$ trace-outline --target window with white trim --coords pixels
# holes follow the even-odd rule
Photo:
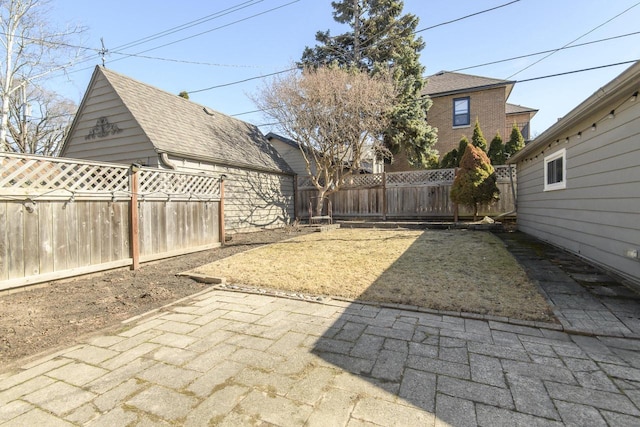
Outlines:
[[[562,149],[544,158],[544,191],[551,191],[566,188],[566,149]]]
[[[464,126],[470,126],[470,97],[465,97],[463,98],[457,98],[453,99],[453,127]]]

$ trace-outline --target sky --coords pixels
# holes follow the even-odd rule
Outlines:
[[[263,133],[278,130],[268,125],[272,120],[260,112],[243,114],[257,109],[251,98],[272,79],[269,74],[288,69],[299,59],[305,46],[315,46],[315,33],[319,30],[331,30],[332,36],[349,31],[349,27],[333,21],[331,0],[114,0],[99,4],[82,0],[53,0],[48,15],[51,26],[83,25],[87,30],[73,43],[85,48],[77,50],[81,59],[64,74],[57,72],[46,77],[48,86],[79,104],[86,89],[95,66],[102,64],[101,39],[107,52],[103,57],[107,68],[171,93],[189,92],[192,101],[260,126]],[[416,15],[419,19],[418,30],[437,26],[418,33],[426,43],[420,59],[425,68],[425,77],[443,70],[517,81],[508,102],[540,110],[532,122],[532,136],[541,133],[597,90],[621,73],[629,64],[555,77],[524,81],[550,75],[640,59],[640,0],[404,0],[404,12]],[[478,67],[483,64],[583,43],[587,45],[560,50],[549,56],[539,55]],[[493,8],[496,9],[463,19],[457,19]]]

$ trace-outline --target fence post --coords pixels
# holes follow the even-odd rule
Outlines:
[[[386,222],[387,208],[387,204],[386,183],[386,172],[383,172],[382,175],[382,220]]]
[[[130,214],[130,249],[132,261],[131,270],[138,270],[140,261],[139,236],[139,216],[138,205],[139,175],[140,165],[133,164],[130,169],[131,173],[130,185],[131,189],[130,208],[129,210]]]
[[[297,174],[293,176],[294,195],[293,199],[294,207],[294,221],[298,221],[298,197],[298,176]]]
[[[454,202],[454,222],[457,223],[459,218],[458,204]],[[458,172],[458,168],[456,167],[454,170],[454,182],[456,177]]]
[[[219,234],[220,242],[221,246],[225,244],[225,235],[224,212],[224,182],[227,177],[224,173],[220,177],[220,190],[219,213]]]

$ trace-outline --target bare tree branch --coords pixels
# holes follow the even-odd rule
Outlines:
[[[321,214],[324,197],[339,190],[349,176],[360,171],[363,158],[371,151],[382,147],[382,134],[388,123],[388,112],[392,107],[396,92],[390,76],[384,72],[373,77],[361,71],[326,67],[318,67],[275,77],[271,83],[266,84],[260,93],[254,97],[254,102],[273,119],[280,123],[281,131],[298,142],[311,180],[318,192],[317,214]]]

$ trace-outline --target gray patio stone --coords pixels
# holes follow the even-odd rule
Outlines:
[[[477,383],[470,381],[442,376],[438,376],[437,387],[438,392],[463,399],[469,400],[489,405],[502,407],[508,409],[514,409],[513,399],[510,392],[505,389]]]
[[[16,400],[9,403],[0,405],[0,423],[3,423],[19,416],[35,408],[27,402]]]
[[[586,388],[604,391],[614,392],[618,392],[618,389],[615,385],[605,373],[601,371],[594,372],[574,372],[574,375],[580,385]]]
[[[640,369],[624,366],[610,364],[604,363],[599,364],[605,372],[612,377],[625,379],[635,381],[640,381]],[[640,351],[639,356],[640,358]]]
[[[196,398],[155,385],[142,391],[126,402],[126,404],[147,412],[158,417],[171,421],[177,420],[186,416],[198,402]]]
[[[449,396],[439,393],[436,395],[436,403],[435,416],[437,421],[435,426],[442,425],[461,427],[472,427],[477,426],[476,416],[474,403],[472,401]]]
[[[93,404],[102,412],[106,412],[111,410],[124,401],[135,392],[139,390],[144,386],[135,379],[130,379],[112,389],[98,396],[97,398],[93,400]]]
[[[47,373],[47,375],[53,378],[61,380],[77,386],[82,386],[108,373],[107,369],[104,369],[82,363],[78,363],[74,362],[63,366]]]
[[[339,389],[329,389],[325,394],[321,401],[315,406],[305,425],[309,427],[345,426],[348,422],[358,397],[356,393],[351,392]]]
[[[537,379],[508,374],[507,377],[511,393],[517,410],[521,412],[541,417],[558,420],[560,419],[552,401],[549,397],[542,381]]]
[[[7,390],[17,385],[37,377],[42,374],[48,372],[64,365],[73,362],[68,359],[57,359],[55,360],[50,360],[32,367],[26,370],[22,370],[17,373],[2,380],[0,380],[0,391]]]
[[[410,369],[406,369],[400,385],[399,396],[412,404],[421,408],[426,411],[433,412],[435,408],[436,378],[435,374]]]
[[[519,350],[512,348],[494,345],[484,344],[485,343],[468,342],[468,351],[471,353],[475,353],[502,359],[509,359],[519,361],[527,362],[531,360],[528,354],[523,350]]]
[[[199,377],[199,372],[162,363],[158,363],[143,371],[139,372],[136,376],[138,378],[153,384],[161,385],[167,388],[180,389],[186,386]]]
[[[55,382],[54,379],[44,376],[38,376],[29,380],[7,389],[4,391],[0,392],[0,409],[7,403],[20,398],[25,395],[39,390]]]
[[[407,366],[417,370],[455,377],[463,379],[470,379],[470,370],[469,365],[439,360],[421,356],[410,355],[407,359]]]
[[[122,351],[119,355],[103,362],[99,364],[100,366],[110,370],[113,370],[130,363],[137,359],[142,357],[151,352],[159,348],[159,344],[144,342],[130,349]]]
[[[184,423],[184,427],[198,427],[212,424],[212,421],[216,421],[232,410],[245,396],[249,393],[250,389],[246,387],[238,385],[231,385],[216,391],[204,400],[189,412]]]
[[[104,361],[120,354],[119,352],[112,350],[95,346],[87,345],[64,354],[65,358],[73,359],[90,364],[98,364]]]
[[[352,417],[371,423],[379,423],[380,420],[388,420],[389,426],[432,426],[436,423],[434,414],[414,407],[394,404],[386,400],[382,400],[368,397],[359,400],[352,413]]]
[[[276,396],[254,390],[238,403],[238,409],[245,414],[249,414],[255,419],[261,420],[265,422],[284,427],[289,426],[299,426],[304,424],[314,410],[311,406],[295,402],[280,396]]]
[[[61,382],[56,382],[41,389],[35,392],[26,395],[22,398],[31,403],[49,411],[59,416],[67,413],[75,409],[92,400],[95,396],[95,394],[77,387]]]
[[[506,388],[506,384],[502,367],[499,359],[487,356],[476,354],[470,354],[469,358],[470,362],[471,376],[472,381],[503,388]]]
[[[599,426],[606,427],[607,424],[597,409],[591,406],[584,405],[560,401],[556,401],[556,405],[564,423],[570,426],[593,426],[595,427]]]
[[[70,427],[74,425],[42,410],[36,408],[19,416],[7,422],[4,426],[9,427],[39,426],[56,427]]]
[[[546,382],[545,384],[551,398],[568,402],[581,404],[591,406],[602,409],[610,410],[634,416],[640,416],[640,412],[630,400],[624,395],[616,393],[595,390],[552,382]]]
[[[372,360],[376,360],[378,352],[383,348],[385,338],[380,336],[367,334],[363,334],[355,343],[349,354],[355,357],[368,359]]]
[[[372,370],[371,375],[375,378],[388,381],[399,382],[404,371],[407,354],[388,350],[381,350],[378,354],[375,364]]]
[[[577,384],[577,382],[570,371],[568,369],[545,365],[508,360],[501,361],[505,372],[528,377],[560,382],[567,384]]]
[[[511,427],[515,426],[522,427],[563,427],[564,423],[547,419],[500,408],[481,404],[476,404],[476,413],[479,426],[494,427]]]
[[[603,416],[610,426],[621,427],[637,427],[639,423],[639,418],[619,413],[602,410],[601,415]]]
[[[154,365],[156,362],[152,360],[138,358],[118,368],[86,385],[85,388],[95,393],[104,393],[113,388],[121,384],[131,378],[137,373]]]
[[[187,387],[187,390],[201,397],[206,397],[217,387],[224,383],[230,378],[245,368],[245,365],[232,361],[224,360],[216,366],[216,368],[210,370],[199,377]]]
[[[89,423],[86,424],[91,427],[103,427],[124,426],[136,421],[137,417],[135,413],[127,411],[121,408],[115,408],[100,417]]]

